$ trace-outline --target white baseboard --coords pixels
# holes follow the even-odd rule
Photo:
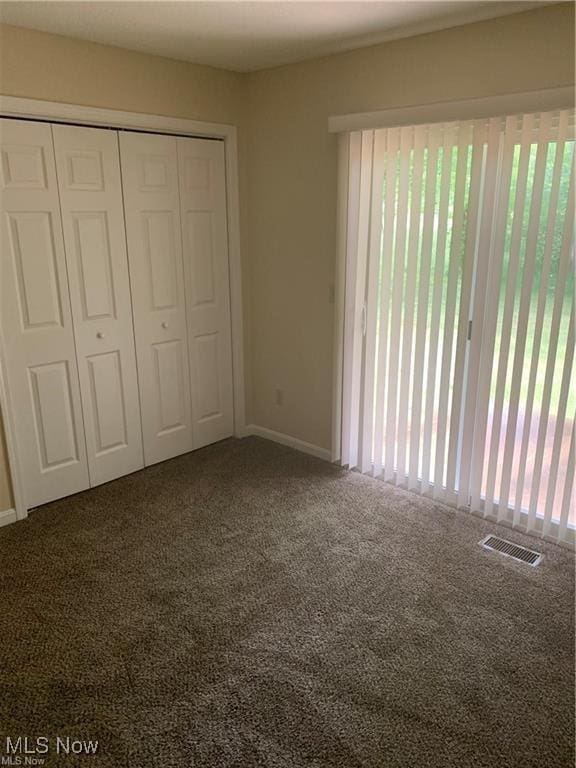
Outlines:
[[[17,513],[15,509],[8,509],[0,511],[0,527],[6,525],[10,524],[18,520]]]
[[[252,435],[261,437],[286,446],[327,461],[331,461],[331,451],[321,447],[280,432],[256,425],[252,424],[246,426],[246,431],[247,435]]]

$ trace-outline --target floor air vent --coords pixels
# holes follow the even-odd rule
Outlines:
[[[479,543],[485,548],[495,551],[519,561],[524,562],[532,566],[538,565],[542,559],[543,555],[541,553],[531,550],[495,536],[489,535]]]

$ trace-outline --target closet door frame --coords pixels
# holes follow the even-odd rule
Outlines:
[[[239,212],[237,129],[233,125],[166,117],[157,115],[103,109],[79,105],[0,95],[0,117],[6,117],[118,129],[147,131],[196,138],[220,139],[224,141],[225,155],[226,195],[228,239],[228,262],[230,278],[231,320],[234,402],[234,436],[243,437],[247,434],[245,416],[244,357]],[[16,439],[11,407],[3,339],[0,332],[0,409],[3,415],[4,427],[15,508],[11,519],[23,519],[28,516],[24,500],[22,473],[15,448]]]

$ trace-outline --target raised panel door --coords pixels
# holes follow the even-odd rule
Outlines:
[[[117,132],[100,129],[54,125],[53,130],[71,300],[73,315],[91,484],[97,485],[143,467],[142,436],[128,266],[124,222],[118,142]]]
[[[75,349],[51,131],[48,124],[4,119],[0,121],[1,252],[0,261],[0,301],[1,327],[6,358],[7,383],[12,404],[16,435],[16,446],[24,480],[24,501],[27,509],[89,487],[89,480]]]
[[[140,389],[145,462],[151,464],[193,450],[185,297],[180,224],[180,214],[176,138],[165,136],[121,132],[120,141],[126,223]]]
[[[232,358],[230,311],[230,298],[225,183],[224,144],[220,141],[186,138],[178,138],[178,148],[183,254],[187,309],[194,443],[195,448],[232,436],[234,430]]]

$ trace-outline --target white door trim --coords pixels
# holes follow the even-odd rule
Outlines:
[[[122,111],[10,96],[0,95],[0,116],[72,123],[84,125],[122,129],[133,129],[199,137],[224,139],[225,145],[225,158],[229,265],[230,275],[232,348],[234,395],[234,434],[238,437],[246,436],[242,292],[239,213],[238,162],[237,126],[149,114]],[[6,382],[4,347],[0,334],[0,409],[3,413],[8,456],[16,511],[19,520],[27,516],[23,499],[21,474],[17,458],[16,439]]]

